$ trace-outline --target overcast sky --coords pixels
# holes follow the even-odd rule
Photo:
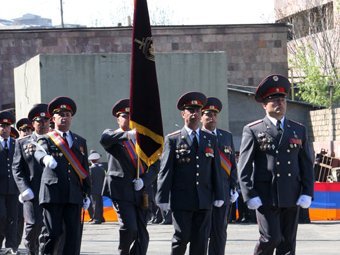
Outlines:
[[[149,11],[152,24],[163,23],[175,25],[210,24],[221,24],[274,23],[274,0],[171,0],[148,0]],[[64,19],[64,23],[71,24],[79,24],[89,26],[116,26],[119,22],[123,25],[127,25],[128,15],[133,16],[133,0],[63,0]],[[20,17],[24,14],[29,13],[52,19],[53,25],[60,25],[61,21],[60,6],[60,0],[0,0],[1,5],[0,12],[0,19],[11,19]]]

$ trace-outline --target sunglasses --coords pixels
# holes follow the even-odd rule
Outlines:
[[[6,123],[1,123],[0,126],[3,128],[9,127],[11,125]]]
[[[32,130],[31,128],[20,128],[19,130],[23,132],[26,132]]]

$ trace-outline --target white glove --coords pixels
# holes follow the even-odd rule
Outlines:
[[[47,155],[43,158],[43,162],[45,166],[51,169],[55,169],[57,167],[57,163],[53,156],[49,155]]]
[[[139,191],[140,190],[144,187],[144,183],[142,179],[140,178],[136,179],[133,180],[134,186],[135,191]]]
[[[136,139],[136,129],[132,129],[132,130],[127,131],[129,139],[134,140]]]
[[[305,209],[310,207],[311,203],[312,203],[312,199],[311,196],[305,195],[300,195],[300,196],[297,201],[296,204],[297,205]]]
[[[83,209],[86,210],[88,209],[91,203],[91,201],[89,197],[87,195],[83,200]]]
[[[32,199],[34,198],[34,194],[32,190],[29,188],[27,189],[21,193],[21,197],[23,201],[33,200]]]
[[[262,202],[260,198],[261,197],[256,196],[258,197],[251,198],[251,199],[247,201],[247,205],[249,209],[253,210],[257,210],[261,205],[262,207]]]
[[[23,195],[19,194],[18,199],[21,204],[25,203],[24,202],[22,198],[22,196]]]
[[[164,211],[162,212],[166,211],[170,210],[170,204],[168,203],[159,203],[161,204],[157,204],[157,206],[162,210],[160,211]]]
[[[236,202],[237,198],[238,200],[239,195],[237,191],[232,189],[231,191],[230,189],[230,200],[232,203]]]
[[[224,201],[222,200],[215,200],[213,203],[214,206],[217,207],[221,207],[224,203]]]

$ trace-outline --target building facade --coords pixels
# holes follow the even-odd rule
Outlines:
[[[228,61],[226,70],[228,79],[227,83],[239,86],[243,86],[251,90],[259,83],[264,76],[273,73],[287,75],[288,66],[287,59],[287,38],[288,26],[284,24],[254,24],[252,25],[211,25],[189,26],[158,26],[152,27],[155,48],[155,52],[208,52],[225,51]],[[88,28],[66,29],[37,29],[15,30],[0,30],[0,91],[0,110],[14,107],[14,86],[13,69],[38,54],[69,54],[114,53],[129,53],[131,49],[131,37],[132,31],[131,27],[115,27],[113,28]]]

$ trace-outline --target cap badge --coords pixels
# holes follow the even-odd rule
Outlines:
[[[45,112],[41,112],[40,115],[41,117],[45,117],[46,116]]]
[[[60,105],[60,109],[66,109],[68,107],[65,105]]]
[[[276,88],[276,92],[279,92],[281,90],[278,88]]]
[[[214,109],[216,108],[212,105],[208,107],[210,108],[208,109]]]
[[[274,75],[276,76],[273,76],[273,80],[276,81],[280,80],[279,79],[278,76]]]
[[[3,123],[4,122],[6,123],[10,121],[7,119],[3,119]]]
[[[128,108],[127,106],[125,109],[125,112],[129,112],[130,110],[129,106]]]
[[[197,105],[198,103],[198,101],[196,100],[192,100],[192,102],[190,103]]]

